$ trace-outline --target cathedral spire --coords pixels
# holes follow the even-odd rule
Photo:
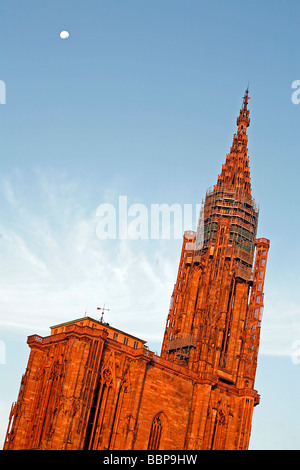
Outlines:
[[[238,130],[238,134],[242,134],[240,133],[246,134],[246,130],[250,123],[249,112],[247,108],[248,102],[250,98],[249,95],[249,89],[247,88],[245,92],[245,94],[243,98],[243,105],[240,111],[240,113],[237,119]]]
[[[248,106],[249,96],[249,91],[247,87],[243,100],[243,104],[240,110],[240,112],[237,118],[237,124],[238,128],[236,134],[234,134],[232,146],[229,153],[226,157],[225,163],[222,167],[221,175],[219,175],[215,190],[218,190],[222,188],[232,190],[238,190],[251,197],[251,189],[250,176],[249,161],[247,145],[248,140],[246,131],[249,126],[250,122]]]

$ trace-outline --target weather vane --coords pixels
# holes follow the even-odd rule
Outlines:
[[[97,311],[98,310],[102,311],[100,322],[103,323],[103,321],[104,311],[108,311],[111,309],[105,308],[105,303],[104,305],[101,309],[101,307],[97,307]]]

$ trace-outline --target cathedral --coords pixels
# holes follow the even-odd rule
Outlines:
[[[249,97],[247,88],[237,120],[237,128],[230,151],[214,186],[206,192],[203,208],[197,230],[184,232],[177,277],[172,295],[160,355],[148,349],[144,340],[116,328],[101,320],[96,320],[88,316],[52,326],[50,335],[45,337],[34,334],[28,337],[30,353],[26,370],[22,378],[17,400],[12,406],[4,445],[4,449],[75,450],[246,450],[249,445],[253,408],[259,404],[260,396],[254,388],[264,300],[263,291],[269,243],[267,238],[256,238],[258,219],[258,208],[252,196],[247,141],[247,129],[250,123],[248,105]]]

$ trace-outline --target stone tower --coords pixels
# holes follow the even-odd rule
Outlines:
[[[227,156],[215,186],[207,192],[199,220],[197,232],[188,231],[184,234],[177,279],[172,297],[160,357],[149,350],[143,340],[101,321],[88,317],[80,318],[51,327],[51,335],[44,337],[35,334],[28,337],[28,344],[31,350],[26,371],[22,378],[18,399],[12,406],[4,445],[4,449],[109,450],[183,450],[248,449],[253,409],[259,402],[260,396],[254,388],[263,306],[263,290],[269,242],[266,238],[256,239],[258,212],[251,190],[246,130],[250,123],[248,105],[249,96],[246,90],[230,152]]]
[[[251,194],[249,160],[247,148],[247,128],[250,123],[249,112],[247,108],[249,97],[247,88],[237,122],[237,131],[233,138],[233,142],[215,186],[207,192],[199,220],[197,232],[187,231],[184,235],[177,279],[173,293],[163,341],[161,356],[178,364],[184,365],[195,372],[217,375],[223,384],[227,384],[229,393],[234,387],[247,396],[243,409],[246,424],[243,435],[244,446],[248,445],[250,434],[250,427],[253,407],[259,398],[251,399],[256,372],[264,294],[263,289],[269,244],[269,240],[262,238],[256,239],[258,216],[258,208]],[[209,397],[214,415],[214,440],[209,442],[211,436],[207,433],[205,447],[218,448],[216,429],[226,411],[221,406],[231,407],[230,399],[223,404],[217,389]]]

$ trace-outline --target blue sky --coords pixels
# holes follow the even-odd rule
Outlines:
[[[300,106],[292,103],[292,81],[300,79],[299,60],[299,1],[272,1],[118,0],[26,1],[2,0],[0,7],[0,79],[6,83],[6,105],[0,105],[0,141],[1,157],[0,188],[0,340],[5,347],[5,364],[0,364],[0,438],[3,442],[11,403],[16,400],[21,376],[25,370],[29,352],[26,342],[27,334],[49,335],[49,326],[88,314],[97,317],[97,307],[106,304],[111,310],[105,315],[109,323],[147,340],[150,348],[159,352],[181,248],[181,240],[99,240],[96,235],[96,208],[103,203],[117,204],[120,195],[127,195],[129,205],[137,202],[146,206],[157,203],[200,204],[207,188],[214,184],[230,149],[243,94],[249,82],[250,94],[249,152],[253,195],[260,207],[258,236],[271,239],[265,287],[265,304],[256,387],[261,395],[261,404],[255,408],[250,447],[256,449],[300,449],[299,411],[300,365],[292,361],[293,344],[300,339],[299,248],[299,192]],[[71,36],[63,41],[58,35],[64,28]]]

